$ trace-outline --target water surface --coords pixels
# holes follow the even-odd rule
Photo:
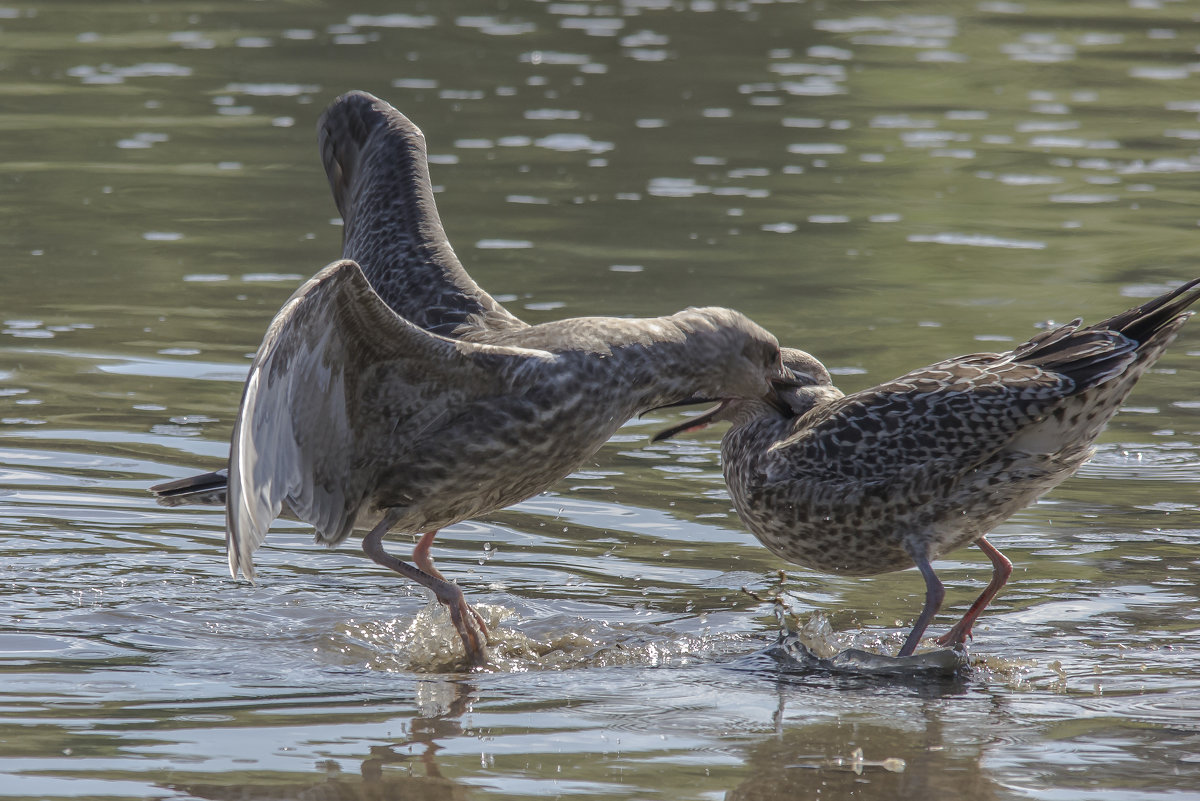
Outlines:
[[[503,632],[489,671],[453,672],[453,638],[422,595],[365,559],[352,542],[332,551],[313,545],[305,527],[281,522],[258,557],[258,586],[228,579],[220,510],[155,507],[145,487],[222,464],[247,362],[273,313],[302,280],[339,255],[341,232],[316,153],[314,123],[325,103],[350,87],[378,93],[426,131],[444,223],[460,257],[481,284],[531,323],[582,314],[656,315],[703,303],[731,305],[827,363],[848,392],[955,353],[1010,347],[1048,320],[1099,319],[1196,275],[1200,23],[1188,3],[671,2],[413,3],[63,2],[0,6],[0,242],[0,550],[0,796],[8,798],[783,798],[1178,799],[1200,789],[1196,478],[1200,477],[1200,329],[1188,329],[1101,438],[1097,458],[1073,479],[991,536],[1017,566],[1010,585],[977,626],[970,668],[953,678],[899,680],[785,669],[767,653],[778,627],[772,608],[743,591],[776,592],[825,644],[896,650],[924,592],[916,571],[855,580],[794,569],[771,556],[739,525],[720,477],[718,429],[653,446],[648,438],[677,414],[634,420],[590,463],[542,497],[441,532],[435,556]],[[949,593],[938,631],[967,606],[990,575],[982,554],[967,549],[938,564]]]

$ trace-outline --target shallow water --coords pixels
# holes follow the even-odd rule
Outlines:
[[[455,673],[454,637],[426,599],[346,545],[327,552],[297,524],[280,523],[258,558],[258,586],[228,579],[220,510],[155,507],[145,487],[222,463],[245,370],[267,322],[296,285],[339,254],[340,230],[315,149],[314,121],[333,95],[358,87],[386,97],[426,131],[444,224],[463,262],[486,288],[531,322],[578,314],[667,314],[685,305],[730,304],[828,363],[847,392],[954,353],[1009,347],[1047,319],[1102,318],[1197,274],[1199,137],[1196,12],[1187,2],[885,3],[660,2],[464,3],[264,3],[66,2],[0,6],[0,242],[0,550],[0,797],[9,798],[839,798],[1178,799],[1200,793],[1200,669],[1196,482],[1200,475],[1200,328],[1188,328],[1103,436],[1096,459],[1050,496],[998,528],[991,538],[1016,564],[1012,582],[978,624],[969,667],[950,676],[880,677],[802,667],[770,655],[778,624],[764,596],[778,589],[816,648],[896,651],[923,590],[916,571],[868,579],[829,577],[779,563],[739,526],[720,478],[717,429],[653,446],[648,438],[677,414],[634,420],[589,464],[544,496],[439,534],[437,561],[492,618],[501,638],[487,672]],[[938,563],[949,593],[941,631],[987,582],[988,562],[971,549]]]

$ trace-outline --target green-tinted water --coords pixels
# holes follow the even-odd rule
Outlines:
[[[774,639],[774,616],[740,589],[768,590],[781,566],[738,525],[720,479],[717,430],[651,446],[668,414],[633,422],[586,467],[545,496],[439,534],[438,564],[478,601],[510,615],[495,671],[470,675],[429,673],[438,635],[421,596],[346,545],[332,552],[313,546],[303,526],[281,523],[260,555],[257,587],[227,579],[220,511],[156,508],[146,486],[222,463],[245,369],[269,319],[299,282],[338,255],[341,235],[315,148],[314,120],[335,94],[357,87],[386,97],[426,131],[443,220],[461,258],[480,283],[530,322],[584,314],[652,315],[708,303],[734,306],[831,366],[847,392],[954,353],[1009,347],[1045,319],[1102,318],[1199,272],[1199,18],[1189,2],[797,3],[645,0],[546,3],[92,2],[0,6],[0,438],[0,673],[0,798],[842,798],[1178,799],[1200,793],[1196,479],[1200,477],[1200,327],[1190,327],[1102,438],[1097,459],[1045,500],[1000,527],[991,539],[1015,561],[1013,581],[977,626],[972,672],[950,684],[788,676],[758,651]],[[897,646],[923,595],[916,572],[853,580],[789,569],[786,598],[803,616],[820,609],[845,636]],[[949,593],[940,631],[970,602],[990,573],[975,550],[939,564]]]

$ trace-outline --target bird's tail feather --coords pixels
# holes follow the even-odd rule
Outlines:
[[[1191,313],[1185,310],[1200,298],[1200,279],[1196,279],[1166,294],[1093,325],[1081,328],[1081,321],[1077,319],[1065,325],[1038,335],[1014,351],[1013,358],[1018,361],[1038,366],[1067,376],[1074,380],[1079,391],[1101,384],[1128,372],[1134,363],[1143,363],[1137,371],[1138,375],[1159,357]]]
[[[1117,331],[1140,344],[1145,344],[1184,313],[1187,308],[1200,299],[1200,279],[1195,279],[1174,290],[1127,311],[1121,313],[1090,327],[1092,329]]]
[[[201,505],[219,505],[224,506],[226,501],[227,470],[221,470],[192,476],[152,486],[150,490],[155,496],[158,503],[164,506],[176,506],[196,504]]]

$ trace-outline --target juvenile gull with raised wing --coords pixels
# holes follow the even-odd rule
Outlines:
[[[318,542],[336,546],[355,529],[369,529],[362,546],[372,559],[431,589],[448,610],[472,661],[481,661],[486,630],[455,584],[444,580],[427,554],[437,529],[519,502],[544,490],[582,464],[631,417],[647,410],[693,398],[763,397],[765,403],[778,402],[772,382],[789,382],[775,338],[739,313],[723,308],[689,309],[669,316],[645,319],[594,317],[560,321],[511,331],[502,344],[468,342],[436,335],[398,316],[371,287],[356,262],[344,260],[326,267],[297,291],[272,322],[251,367],[234,430],[227,483],[218,472],[153,487],[165,503],[226,502],[230,572],[253,578],[252,554],[265,538],[271,522],[284,510],[315,527]],[[415,567],[385,553],[381,540],[390,531],[424,534],[414,552]]]
[[[439,598],[462,597],[435,568],[429,551],[438,528],[530,497],[577,467],[627,418],[656,404],[655,393],[666,391],[673,398],[738,390],[735,364],[724,388],[713,383],[718,366],[701,383],[689,384],[688,371],[644,380],[655,364],[670,373],[680,361],[704,357],[706,339],[744,336],[751,351],[772,338],[736,313],[703,309],[648,321],[585,318],[531,326],[512,315],[470,278],[447,241],[434,201],[423,134],[406,117],[381,99],[357,90],[335,99],[320,117],[318,134],[323,164],[343,222],[343,256],[357,262],[372,292],[364,291],[358,279],[326,279],[300,289],[273,324],[255,363],[239,417],[239,437],[253,431],[251,409],[260,408],[259,424],[283,425],[266,412],[286,408],[289,436],[269,437],[265,429],[241,452],[236,437],[231,462],[246,492],[254,491],[249,462],[268,472],[258,493],[268,495],[280,484],[270,471],[290,471],[289,480],[344,490],[341,482],[367,481],[367,477],[328,476],[329,448],[349,448],[341,460],[380,474],[370,480],[387,483],[384,467],[393,459],[407,468],[390,467],[400,488],[420,473],[421,499],[390,526],[395,531],[424,532],[413,552],[418,571],[436,580]],[[370,384],[356,369],[379,370],[372,360],[392,328],[406,331],[409,342],[421,341],[412,328],[482,344],[555,354],[554,368],[542,368],[543,387],[522,386],[503,391],[505,377],[498,375],[476,387],[483,395],[467,404],[493,404],[487,415],[455,411],[456,394],[474,391],[462,372],[448,373],[454,365],[423,363],[416,348],[387,368],[400,400],[379,389],[370,402],[356,397],[344,401],[354,420],[338,420],[341,410],[314,366],[337,369],[347,384]],[[227,471],[223,470],[153,487],[164,504],[226,503]],[[235,516],[231,498],[229,525],[231,571],[249,574],[249,554],[265,534],[267,521],[254,529]],[[329,522],[303,497],[283,504],[283,510],[317,525],[319,540],[336,545],[350,530],[328,531]],[[440,415],[430,429],[397,423],[391,404],[412,402],[432,408]],[[263,360],[272,364],[274,386],[298,366],[302,369],[286,380],[291,395],[272,395],[274,408],[261,400]],[[408,575],[378,545],[386,528],[364,542],[373,558]],[[375,456],[374,430],[388,424],[393,457]],[[377,327],[347,326],[333,317],[337,309],[344,319],[357,302],[367,306],[350,316],[377,320]],[[348,515],[342,523],[373,529],[381,520],[379,512]],[[478,636],[456,619],[470,653]],[[425,462],[408,464],[401,454],[418,451]],[[467,605],[456,599],[450,611],[461,618]],[[551,403],[566,403],[551,415],[546,410]],[[549,415],[559,422],[556,429],[541,418]],[[458,443],[471,432],[481,440]],[[480,356],[461,344],[456,352]],[[407,410],[405,419],[425,419]],[[391,321],[387,308],[402,319]]]
[[[1191,313],[1184,311],[1200,297],[1199,279],[1138,307],[1086,328],[1080,320],[1043,332],[1009,352],[973,354],[936,363],[869,389],[843,397],[820,362],[805,352],[784,348],[784,362],[801,386],[782,393],[792,412],[752,399],[727,400],[713,410],[656,436],[658,440],[723,419],[733,423],[721,442],[725,477],[739,516],[764,545],[781,558],[816,570],[847,575],[871,575],[917,566],[926,581],[925,605],[898,655],[910,656],[942,603],[945,592],[931,565],[932,560],[974,541],[994,564],[991,582],[958,623],[936,641],[941,645],[962,645],[970,635],[973,623],[1008,579],[1013,566],[984,536],[994,527],[1069,477],[1094,454],[1093,442],[1146,369],[1160,357]]]

